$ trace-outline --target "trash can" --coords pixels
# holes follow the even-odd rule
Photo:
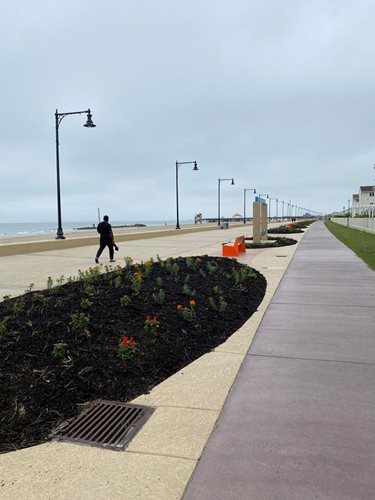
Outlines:
[[[229,223],[227,222],[223,222],[221,225],[221,229],[228,229],[229,227]]]

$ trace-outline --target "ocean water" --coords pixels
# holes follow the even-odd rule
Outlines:
[[[27,222],[23,223],[19,222],[20,223],[0,223],[0,241],[2,237],[23,237],[21,236],[56,234],[57,230],[57,222],[39,222],[33,223]],[[77,221],[73,222],[63,222],[63,233],[80,231],[76,228],[87,228],[96,227],[98,222],[88,221]],[[167,220],[143,221],[111,221],[109,222],[114,226],[140,224],[144,224],[147,226],[153,226],[175,224],[175,221]],[[193,223],[193,221],[187,220],[185,221],[181,221],[181,223]]]

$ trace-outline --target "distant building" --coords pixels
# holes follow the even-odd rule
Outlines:
[[[375,193],[374,186],[360,186],[359,190],[359,194],[352,194],[352,215],[365,215],[374,216],[375,210]]]
[[[359,197],[359,201],[360,205],[373,205],[374,203],[374,186],[360,186]]]

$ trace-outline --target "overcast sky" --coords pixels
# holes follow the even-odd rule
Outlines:
[[[86,115],[66,116],[59,126],[62,212],[63,220],[97,220],[97,207],[116,221],[151,220],[174,220],[176,212],[175,191],[175,161],[198,161],[199,172],[193,172],[191,164],[179,167],[180,218],[190,219],[200,211],[204,217],[217,217],[218,178],[234,178],[235,186],[221,182],[221,214],[227,216],[243,212],[244,189],[256,188],[259,193],[319,212],[340,211],[360,185],[374,184],[375,140],[375,3],[371,0],[105,0],[2,0],[0,27],[0,159],[0,222],[51,221],[56,219],[56,170],[54,113],[91,109],[96,129],[83,128]],[[248,192],[248,213],[253,198]]]

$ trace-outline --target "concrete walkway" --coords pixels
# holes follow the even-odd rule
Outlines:
[[[353,253],[332,236],[321,222],[313,224],[302,240],[264,316],[215,427],[183,498],[187,500],[308,500],[312,499],[367,500],[375,497],[375,287],[375,274]]]

